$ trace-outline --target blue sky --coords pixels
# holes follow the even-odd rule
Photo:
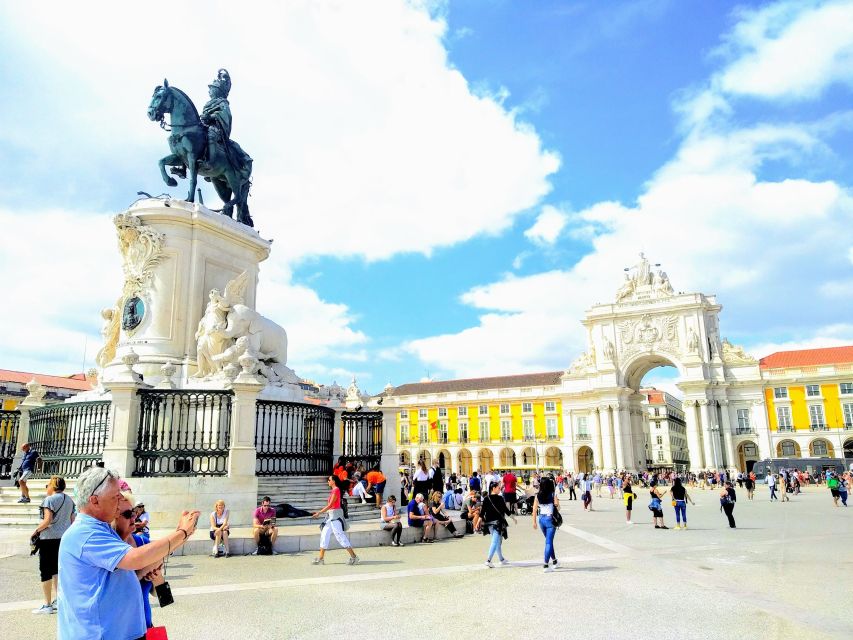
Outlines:
[[[155,163],[166,151],[164,133],[143,116],[152,88],[166,76],[200,103],[217,67],[232,72],[233,137],[255,158],[253,213],[262,236],[275,238],[273,256],[262,267],[258,306],[290,333],[290,363],[301,376],[327,383],[356,375],[365,390],[421,379],[493,375],[564,368],[586,347],[580,320],[591,303],[612,300],[624,267],[642,250],[667,271],[676,289],[718,294],[723,334],[760,356],[779,349],[853,343],[850,163],[853,125],[853,2],[489,2],[404,3],[388,2],[259,4],[237,11],[227,3],[183,4],[172,19],[191,26],[195,56],[174,55],[173,31],[147,9],[101,4],[86,14],[58,4],[50,13],[7,4],[0,8],[0,146],[3,228],[0,264],[13,309],[0,320],[2,367],[59,374],[76,371],[98,351],[99,308],[111,304],[120,289],[120,272],[109,216],[131,203],[137,190],[182,194],[160,183]],[[224,41],[210,37],[227,15],[232,35]]]

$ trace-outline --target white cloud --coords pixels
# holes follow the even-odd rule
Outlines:
[[[775,352],[784,351],[842,346],[853,344],[853,324],[847,323],[837,323],[830,325],[819,327],[790,340],[779,342],[760,342],[748,347],[747,351],[758,358],[765,357]]]
[[[568,215],[551,205],[545,205],[532,226],[524,232],[525,236],[534,243],[549,245],[553,245],[568,222]]]

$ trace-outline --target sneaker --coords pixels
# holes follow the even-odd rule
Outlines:
[[[503,566],[510,566],[511,563],[508,560],[504,559],[500,561],[500,565]]]
[[[659,529],[670,529],[667,526],[663,525],[659,527],[661,528]]]
[[[495,565],[490,561],[488,559],[485,563],[485,566],[491,569],[492,567],[493,569]]]
[[[683,526],[682,524],[682,529],[685,530],[689,529],[688,528],[686,524],[684,524]]]
[[[275,556],[280,554],[278,553],[280,552],[278,552],[274,550],[273,549],[271,555]]]
[[[554,560],[553,558],[551,562],[553,566],[555,568],[559,566],[559,561],[555,558]]]
[[[356,565],[360,564],[360,559],[357,555],[355,556],[351,556],[348,560],[348,564],[351,565]]]
[[[396,546],[400,547],[404,547],[405,545],[405,543],[400,542],[396,544],[398,545]]]
[[[681,529],[681,525],[676,525],[674,528],[674,530],[679,530]]]
[[[632,525],[634,524],[633,521],[629,520],[625,523],[628,525]]]
[[[54,599],[50,604],[50,605],[56,612],[58,609],[58,600],[56,599]]]
[[[30,503],[30,499],[28,498],[22,497],[16,502],[24,504],[29,503]]]
[[[390,544],[392,546],[396,547],[400,546],[400,543],[397,542],[392,540]]]
[[[258,556],[259,554],[257,549],[250,554],[250,555],[254,556]]]
[[[543,566],[543,572],[545,573],[549,573],[554,572],[555,568],[547,564],[546,564],[544,565]]]
[[[312,560],[311,564],[314,565],[324,565],[324,559],[322,558],[317,557]]]
[[[55,609],[49,604],[44,604],[40,607],[32,610],[32,614],[51,614],[55,613]]]

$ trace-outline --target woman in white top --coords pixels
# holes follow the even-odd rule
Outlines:
[[[432,474],[428,471],[424,460],[420,459],[418,462],[418,466],[413,475],[413,491],[414,495],[421,494],[427,497],[431,492],[431,482]]]
[[[219,549],[221,544],[224,548],[224,553],[225,557],[230,557],[229,542],[228,543],[229,529],[229,512],[225,507],[225,502],[221,499],[215,502],[214,510],[210,515],[210,537],[214,544],[212,549],[211,556],[215,558],[221,555]]]
[[[391,533],[391,545],[400,547],[405,545],[400,540],[402,531],[401,516],[396,504],[396,496],[392,494],[387,499],[386,504],[381,507],[381,519],[380,528]]]

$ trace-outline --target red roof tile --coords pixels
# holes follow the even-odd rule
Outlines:
[[[83,374],[77,374],[67,377],[7,370],[0,369],[0,383],[5,382],[11,382],[25,384],[29,383],[32,379],[36,379],[40,384],[46,387],[50,387],[83,391],[91,390],[91,386]]]
[[[776,352],[759,360],[760,367],[764,369],[809,366],[848,363],[853,362],[853,346],[826,348]]]
[[[463,391],[484,390],[540,386],[552,386],[560,384],[560,379],[564,371],[538,373],[493,377],[402,384],[389,393],[395,396]]]

